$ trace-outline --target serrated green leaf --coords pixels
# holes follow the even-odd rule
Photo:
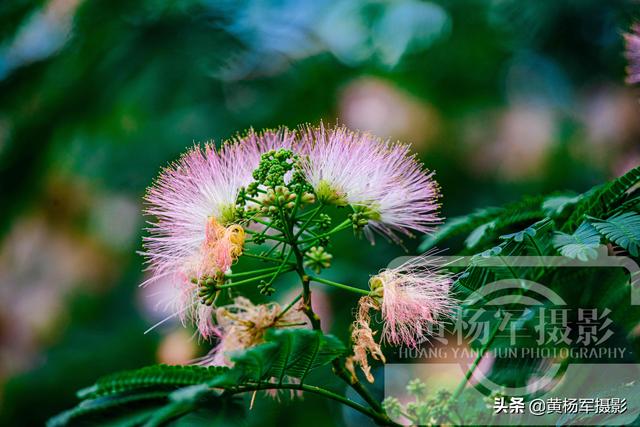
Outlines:
[[[208,367],[192,365],[186,366],[154,365],[136,370],[120,372],[101,378],[92,386],[79,391],[77,396],[83,399],[109,395],[136,390],[154,388],[170,389],[203,383],[225,373],[229,369],[225,367]]]
[[[594,220],[592,223],[593,227],[605,237],[627,251],[633,256],[638,256],[640,251],[640,214],[633,212],[624,212],[613,216],[605,220]]]

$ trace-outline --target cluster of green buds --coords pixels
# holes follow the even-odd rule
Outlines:
[[[261,294],[266,296],[270,296],[274,293],[276,289],[273,286],[273,280],[265,281],[267,280],[261,280],[258,285],[258,289]]]
[[[389,416],[393,419],[398,420],[403,417],[410,419],[414,423],[420,425],[448,425],[460,422],[458,415],[458,403],[452,400],[452,394],[447,390],[439,390],[430,398],[426,384],[418,379],[414,379],[409,382],[406,388],[407,393],[415,399],[403,405],[396,397],[387,397],[382,403],[383,407]],[[463,400],[468,400],[465,396]],[[469,402],[470,406],[474,402]]]
[[[263,154],[258,167],[253,173],[254,181],[245,188],[240,189],[236,202],[236,212],[239,217],[250,218],[255,215],[274,216],[279,212],[291,211],[298,207],[314,203],[316,198],[312,188],[304,177],[298,156],[288,149],[271,150]]]
[[[264,215],[276,213],[279,210],[292,210],[295,206],[298,195],[296,193],[292,193],[286,186],[280,185],[273,188],[268,188],[265,194],[259,198],[262,204],[261,211]],[[306,192],[302,194],[301,201],[302,205],[311,204],[315,202],[315,196],[311,193]]]
[[[192,278],[191,281],[194,284],[198,285],[198,296],[200,299],[200,303],[211,306],[214,302],[219,292],[219,286],[224,283],[224,275],[221,273],[214,276],[204,275],[199,278]]]
[[[331,265],[331,261],[333,257],[330,253],[327,252],[323,246],[312,246],[305,254],[305,261],[304,266],[310,268],[318,274],[323,269],[328,269]]]
[[[332,223],[332,219],[330,215],[324,214],[320,214],[316,220],[316,223],[320,231],[326,231],[330,229]]]
[[[355,234],[360,234],[364,228],[369,222],[371,220],[380,220],[380,214],[371,208],[363,205],[353,206],[353,212],[349,216],[351,220],[353,228]]]
[[[403,407],[399,400],[395,397],[389,396],[382,401],[382,405],[385,411],[391,419],[397,420],[402,417]]]

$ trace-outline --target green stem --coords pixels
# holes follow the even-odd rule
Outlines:
[[[261,201],[252,197],[246,197],[246,200],[257,204],[258,205],[262,205],[263,203],[263,201]]]
[[[255,274],[265,273],[271,271],[275,271],[281,268],[279,267],[281,266],[273,266],[275,267],[270,267],[243,272],[226,274],[224,278],[234,278],[248,276]]]
[[[294,206],[289,217],[290,217],[294,222],[296,217],[298,210],[300,206],[300,202],[302,198],[302,192],[298,192],[297,194],[296,192],[296,197],[295,201]]]
[[[334,392],[315,386],[303,384],[288,384],[262,384],[253,386],[249,386],[230,392],[230,394],[235,394],[254,391],[275,389],[290,390],[299,390],[324,397],[338,402],[348,406],[366,415],[374,420],[381,425],[397,427],[400,425],[392,421],[388,416],[378,413]]]
[[[324,205],[320,205],[305,221],[300,227],[298,233],[294,236],[293,240],[296,241],[302,234],[306,228],[311,222],[321,211],[324,207]]]
[[[279,231],[282,232],[282,230],[277,227],[270,222],[264,221],[260,219],[256,216],[254,216],[249,220],[261,224]]]
[[[324,284],[342,289],[352,292],[364,295],[369,295],[370,291],[354,287],[322,278],[313,276],[310,276],[311,281],[319,282]]]
[[[359,380],[347,372],[342,361],[336,358],[332,363],[334,373],[357,392],[373,409],[383,417],[388,418],[381,405],[359,381]],[[297,260],[298,266],[297,271],[302,281],[303,287],[303,309],[310,321],[314,329],[321,330],[320,325],[320,319],[313,310],[311,302],[310,276],[306,274],[303,265],[303,257],[295,242],[293,242],[292,247]]]
[[[249,234],[253,236],[263,236],[266,238],[270,238],[275,237],[282,238],[283,236],[281,233],[276,235],[270,235],[266,234],[266,231],[270,228],[268,227],[261,231],[257,231],[248,229],[245,229],[245,233]]]
[[[284,316],[303,296],[301,292],[297,297],[292,300],[280,313],[280,314],[277,315],[276,320]]]
[[[297,272],[302,282],[303,289],[302,296],[303,304],[302,309],[303,311],[309,319],[314,330],[321,330],[321,322],[319,317],[313,310],[312,305],[310,283],[310,278],[305,272],[303,267],[300,266],[303,265],[299,263],[299,267],[297,268]]]
[[[377,412],[384,415],[386,418],[386,414],[380,403],[372,396],[368,389],[366,389],[358,379],[347,372],[342,361],[336,358],[332,363],[334,373],[353,389]]]
[[[285,244],[283,242],[279,242],[274,245],[263,255],[268,257],[275,252],[278,248],[282,246],[284,249]],[[282,255],[280,257],[282,260]]]
[[[341,231],[347,228],[351,225],[351,220],[347,219],[340,224],[335,227],[331,230],[327,232],[298,242],[300,244],[306,244],[314,241],[321,238],[330,236],[331,235]]]
[[[278,236],[268,235],[264,235],[265,240],[272,240],[285,243],[287,241],[283,238]],[[254,243],[252,239],[247,239],[246,242]]]
[[[281,212],[281,215],[286,224],[284,233],[291,248],[291,252],[295,257],[295,270],[301,280],[302,286],[302,310],[308,318],[313,329],[321,332],[321,321],[318,315],[314,311],[312,305],[310,284],[311,278],[306,272],[304,266],[304,255],[300,249],[298,239],[304,232],[307,226],[321,210],[321,205],[304,223],[298,232],[294,234],[293,229],[295,221],[288,221],[285,214]],[[371,406],[372,410],[364,408],[372,418],[384,425],[397,425],[389,419],[381,405],[359,381],[358,379],[347,372],[342,361],[336,358],[333,362],[333,369],[337,376],[345,382],[351,387]],[[367,292],[356,288],[352,288],[345,285],[337,284],[344,289],[349,289],[356,292],[369,294]],[[328,282],[321,278],[320,283],[326,283]],[[338,397],[342,400],[346,399],[341,396]],[[330,282],[335,286],[336,282]]]
[[[486,352],[492,344],[496,337],[500,326],[500,322],[498,322],[492,331],[486,343],[482,347],[474,360],[472,364],[467,371],[464,378],[458,385],[452,395],[451,400],[454,400],[458,398],[464,389],[467,383],[473,374],[475,370],[484,356]]]
[[[283,262],[283,258],[275,258],[246,252],[242,255],[249,257],[271,262],[279,263],[279,264]]]
[[[250,278],[231,283],[229,284],[217,286],[217,288],[222,289],[230,288],[241,285],[247,284],[253,282],[257,280],[263,279],[268,277],[272,277],[275,273],[268,273],[266,274],[260,275]],[[282,273],[293,271],[295,267],[290,266],[289,268],[285,269]]]
[[[291,256],[292,252],[293,251],[289,251],[283,262],[278,268],[273,275],[269,281],[269,287],[273,282],[281,273],[284,266],[287,265],[289,266],[289,271],[295,270],[296,266],[288,261]],[[284,250],[285,246],[283,246],[283,256],[284,254]]]
[[[295,218],[296,223],[297,222],[301,222],[301,220],[315,213],[315,211],[316,211],[322,207],[323,206],[317,206],[302,213]]]

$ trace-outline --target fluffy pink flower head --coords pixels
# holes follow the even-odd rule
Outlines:
[[[398,346],[403,344],[413,348],[428,338],[432,325],[440,322],[451,314],[454,304],[450,294],[450,288],[452,284],[451,275],[442,271],[438,262],[431,261],[428,257],[416,257],[396,268],[384,270],[371,278],[369,282],[373,297],[379,302],[383,318],[382,341]]]
[[[206,276],[214,277],[227,271],[242,252],[245,231],[235,222],[235,204],[239,189],[252,181],[253,170],[258,166],[261,154],[272,149],[287,148],[293,144],[294,135],[285,129],[275,131],[266,131],[259,134],[252,131],[225,144],[219,150],[213,145],[195,146],[178,160],[164,170],[144,198],[148,205],[145,213],[158,219],[148,227],[149,235],[144,238],[145,252],[151,276],[145,285],[168,277],[180,291],[180,297],[171,302],[183,323],[189,320],[196,324],[202,336],[207,339],[214,335],[213,308],[199,302],[197,279]]]
[[[373,244],[372,229],[396,242],[400,240],[396,231],[409,236],[413,230],[422,233],[430,232],[440,220],[437,213],[439,192],[432,173],[425,170],[415,157],[409,154],[409,146],[381,140],[369,134],[351,131],[344,127],[328,129],[322,125],[316,128],[309,127],[302,130],[301,151],[307,156],[303,166],[306,177],[321,201],[338,205],[352,205],[368,221],[364,231]]]
[[[631,32],[624,35],[626,46],[625,56],[629,62],[627,69],[627,74],[626,83],[633,84],[640,83],[640,24],[636,23],[631,27]]]

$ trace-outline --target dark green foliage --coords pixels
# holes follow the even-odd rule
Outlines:
[[[264,343],[233,355],[234,368],[218,367],[157,365],[110,375],[99,379],[95,385],[80,391],[78,395],[83,401],[74,408],[51,419],[48,425],[52,427],[57,426],[78,425],[91,420],[111,421],[120,426],[131,425],[159,426],[191,413],[218,405],[227,406],[233,402],[228,399],[235,393],[260,385],[276,388],[283,383],[291,383],[290,378],[297,378],[301,385],[309,372],[326,365],[346,352],[341,341],[330,335],[324,335],[320,332],[304,329],[268,330]]]
[[[610,217],[606,220],[596,220],[592,222],[593,226],[599,232],[606,238],[619,246],[625,250],[631,255],[635,257],[639,256],[640,242],[640,214],[633,212],[623,212]]]
[[[629,215],[621,216],[626,212],[632,214],[640,202],[637,194],[629,193],[640,181],[640,167],[636,167],[622,176],[607,183],[599,185],[580,195],[568,194],[554,194],[547,196],[526,197],[519,201],[511,203],[503,207],[495,207],[479,210],[469,215],[452,218],[444,224],[436,234],[426,237],[419,249],[425,251],[454,237],[466,234],[465,250],[484,251],[492,247],[496,239],[516,236],[537,221],[544,219],[554,222],[553,230],[557,231],[553,246],[560,249],[570,243],[587,243],[592,246],[597,242],[590,223],[600,223],[598,230],[610,241],[617,243],[613,237],[617,237],[625,246],[618,244],[622,247],[629,246],[634,250],[635,234],[629,230],[623,231],[621,227],[634,217]],[[594,218],[602,218],[615,214],[615,219],[613,223],[605,225],[603,221],[594,221]],[[582,227],[579,233],[575,233],[579,227]],[[552,255],[552,251],[543,254]],[[603,228],[611,235],[604,233]],[[620,216],[624,219],[621,223]]]
[[[489,221],[504,210],[504,208],[494,207],[484,208],[486,209],[477,210],[472,214],[451,218],[445,224],[441,226],[435,234],[426,236],[419,248],[420,251],[427,251],[443,241],[459,235],[468,233],[472,231],[476,228]]]
[[[475,249],[482,243],[497,237],[505,231],[523,224],[530,223],[545,217],[545,213],[543,209],[544,197],[525,197],[520,201],[509,204],[504,207],[492,207],[479,210],[469,215],[452,218],[448,221],[432,236],[427,236],[419,248],[422,251],[427,251],[443,241],[462,234],[468,234],[464,244],[466,249]]]
[[[604,216],[615,208],[620,201],[624,200],[625,193],[635,186],[640,180],[640,166],[632,169],[620,177],[608,183],[595,187],[585,194],[580,202],[576,206],[574,211],[562,228],[562,231],[571,232],[577,228],[587,216],[598,217]]]
[[[637,308],[630,304],[629,273],[621,267],[564,267],[544,264],[536,268],[519,266],[512,256],[559,256],[585,261],[607,255],[603,243],[622,249],[637,261],[640,251],[640,215],[636,210],[638,206],[638,193],[632,189],[640,179],[640,169],[635,168],[623,176],[608,183],[595,187],[581,195],[556,194],[551,196],[525,200],[519,207],[530,212],[500,208],[494,208],[454,219],[443,227],[444,231],[424,243],[425,248],[459,234],[467,233],[464,250],[474,249],[470,264],[459,273],[455,286],[461,300],[488,284],[504,279],[525,279],[542,284],[557,293],[575,313],[576,308],[596,308],[601,311],[610,310],[609,317],[618,330],[616,346],[633,347],[633,339],[630,334],[640,320]],[[507,366],[496,363],[491,378],[501,384],[523,385],[537,371],[534,359],[519,364],[509,361]],[[510,223],[504,218],[529,216],[533,219],[542,212],[542,219]],[[474,301],[473,306],[491,310],[484,300]],[[536,327],[523,318],[518,327],[522,329]],[[488,346],[495,348],[506,345],[504,340],[497,339]],[[503,234],[498,237],[497,232],[502,226]]]

